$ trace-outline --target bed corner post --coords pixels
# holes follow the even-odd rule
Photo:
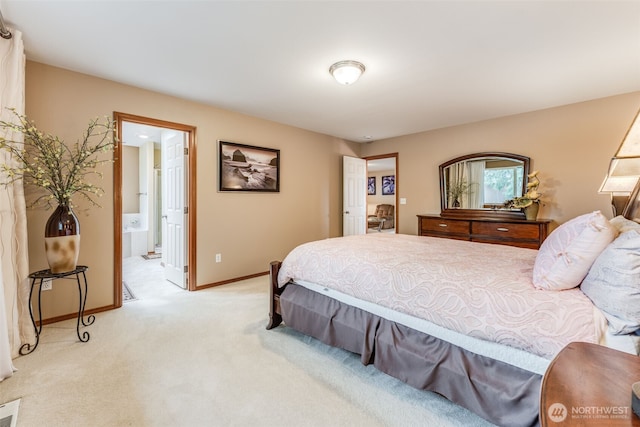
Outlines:
[[[278,326],[282,321],[282,317],[280,311],[280,295],[283,289],[278,287],[278,283],[277,276],[282,262],[276,261],[272,261],[270,264],[270,311],[269,315],[270,319],[266,329],[269,330]]]

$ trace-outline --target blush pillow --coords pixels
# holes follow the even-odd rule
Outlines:
[[[604,314],[609,324],[609,331],[614,334],[625,334],[632,333],[640,329],[640,228],[624,232],[611,243],[595,261],[588,274],[581,285],[581,289]]]
[[[533,283],[536,288],[547,290],[563,290],[578,287],[588,273],[594,261],[613,240],[617,235],[617,230],[599,210],[575,218],[561,225],[550,234],[540,247],[533,269]]]

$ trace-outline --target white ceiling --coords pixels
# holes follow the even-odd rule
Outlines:
[[[161,138],[162,132],[170,132],[175,133],[176,131],[166,129],[158,127],[123,121],[122,126],[122,131],[121,140],[123,144],[139,147],[141,145],[147,142],[153,142],[159,149],[161,145]]]
[[[396,158],[381,158],[383,159],[367,160],[367,172],[377,172],[384,171],[395,170],[396,162]]]
[[[28,59],[354,141],[376,140],[640,90],[640,1],[378,1],[121,1],[0,0],[0,9],[9,26],[22,31]],[[339,86],[327,72],[333,62],[347,59],[359,60],[368,68],[360,80],[351,86]]]

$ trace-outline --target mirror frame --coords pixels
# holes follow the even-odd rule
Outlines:
[[[455,158],[443,163],[439,166],[440,188],[441,216],[446,217],[488,218],[521,219],[526,220],[525,215],[523,210],[491,209],[466,209],[458,208],[454,209],[446,207],[446,195],[444,171],[447,167],[455,163],[476,158],[496,157],[523,162],[523,173],[522,194],[526,193],[527,180],[526,178],[529,173],[530,165],[530,158],[525,156],[511,153],[499,152],[482,152],[465,155]]]

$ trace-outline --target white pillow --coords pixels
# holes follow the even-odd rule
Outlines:
[[[608,321],[610,332],[614,334],[628,334],[640,329],[640,229],[624,232],[611,243],[596,260],[581,285],[581,289],[604,314]]]
[[[627,231],[634,230],[640,230],[640,224],[634,221],[628,219],[621,215],[619,215],[610,220],[610,223],[617,229],[619,233],[623,233]]]
[[[548,290],[561,290],[574,288],[578,286],[588,273],[593,263],[600,254],[617,235],[617,230],[599,210],[575,218],[561,225],[550,234],[540,247],[533,269],[533,283],[536,288]]]

